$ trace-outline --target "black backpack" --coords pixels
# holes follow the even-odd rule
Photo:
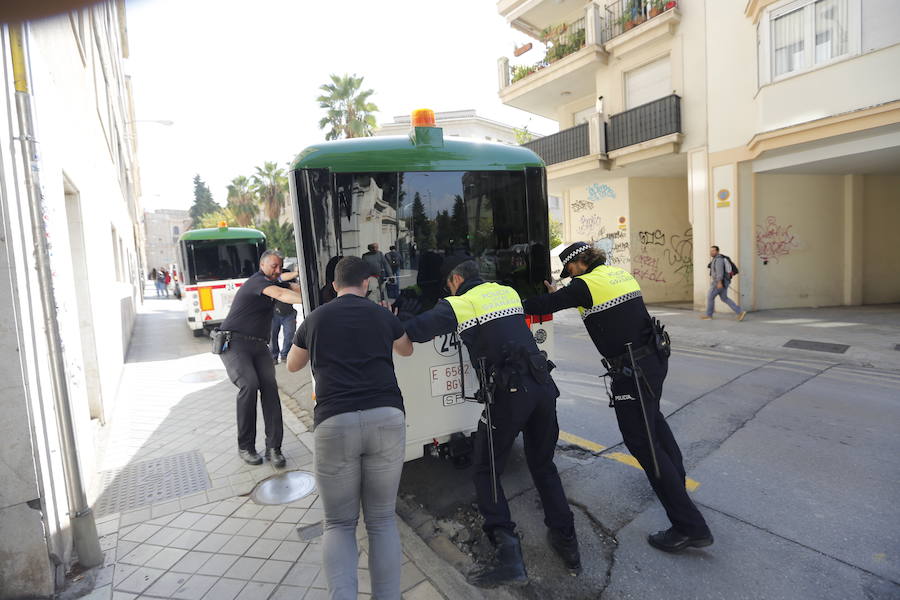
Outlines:
[[[730,278],[732,278],[738,275],[740,271],[739,271],[738,267],[734,261],[730,257],[726,255],[722,255],[725,260],[731,265],[731,271],[726,271],[726,275]]]

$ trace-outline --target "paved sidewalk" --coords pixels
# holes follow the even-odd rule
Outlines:
[[[325,599],[326,593],[321,561],[321,536],[303,541],[297,529],[319,523],[324,515],[317,494],[283,506],[260,506],[246,496],[260,481],[278,472],[268,462],[253,468],[236,457],[235,392],[218,357],[209,353],[209,340],[193,338],[184,324],[180,301],[149,298],[139,313],[113,419],[106,429],[100,477],[91,494],[106,559],[105,565],[78,576],[61,597],[98,599],[171,598],[187,600]],[[403,597],[409,600],[481,597],[442,564],[424,544],[416,544],[415,534],[398,518],[405,549],[402,577]],[[115,485],[125,483],[126,475],[116,470],[178,455],[183,462],[200,453],[208,478],[177,469],[145,472],[142,476],[143,490],[155,493],[170,484],[184,490],[199,485],[203,490],[136,506],[135,491],[114,494]],[[311,470],[312,458],[307,427],[286,407],[284,449],[288,470]],[[370,592],[364,527],[360,518],[359,597],[368,598]],[[258,447],[264,446],[262,414],[259,418]],[[131,502],[132,509],[108,512]],[[286,372],[279,366],[279,379]]]

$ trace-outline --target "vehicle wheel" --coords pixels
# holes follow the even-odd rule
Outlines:
[[[197,329],[193,330],[193,336],[199,338],[204,337],[208,337],[208,333],[206,332],[205,328],[200,328],[202,329]]]

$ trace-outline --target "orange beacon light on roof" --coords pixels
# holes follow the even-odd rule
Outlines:
[[[411,123],[413,127],[435,127],[435,115],[433,110],[425,108],[420,109],[415,109],[411,115]]]

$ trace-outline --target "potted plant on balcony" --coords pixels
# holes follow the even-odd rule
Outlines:
[[[676,0],[668,0],[665,5],[665,10],[669,10],[676,7],[677,4]]]
[[[665,0],[652,0],[650,5],[649,16],[651,18],[656,17],[664,11],[666,4]]]
[[[634,24],[631,18],[631,14],[626,12],[621,15],[617,20],[617,24],[621,27],[623,31],[627,31],[634,27]]]
[[[630,0],[626,9],[627,12],[631,13],[634,26],[636,26],[642,23],[646,20],[646,15],[643,0]]]

